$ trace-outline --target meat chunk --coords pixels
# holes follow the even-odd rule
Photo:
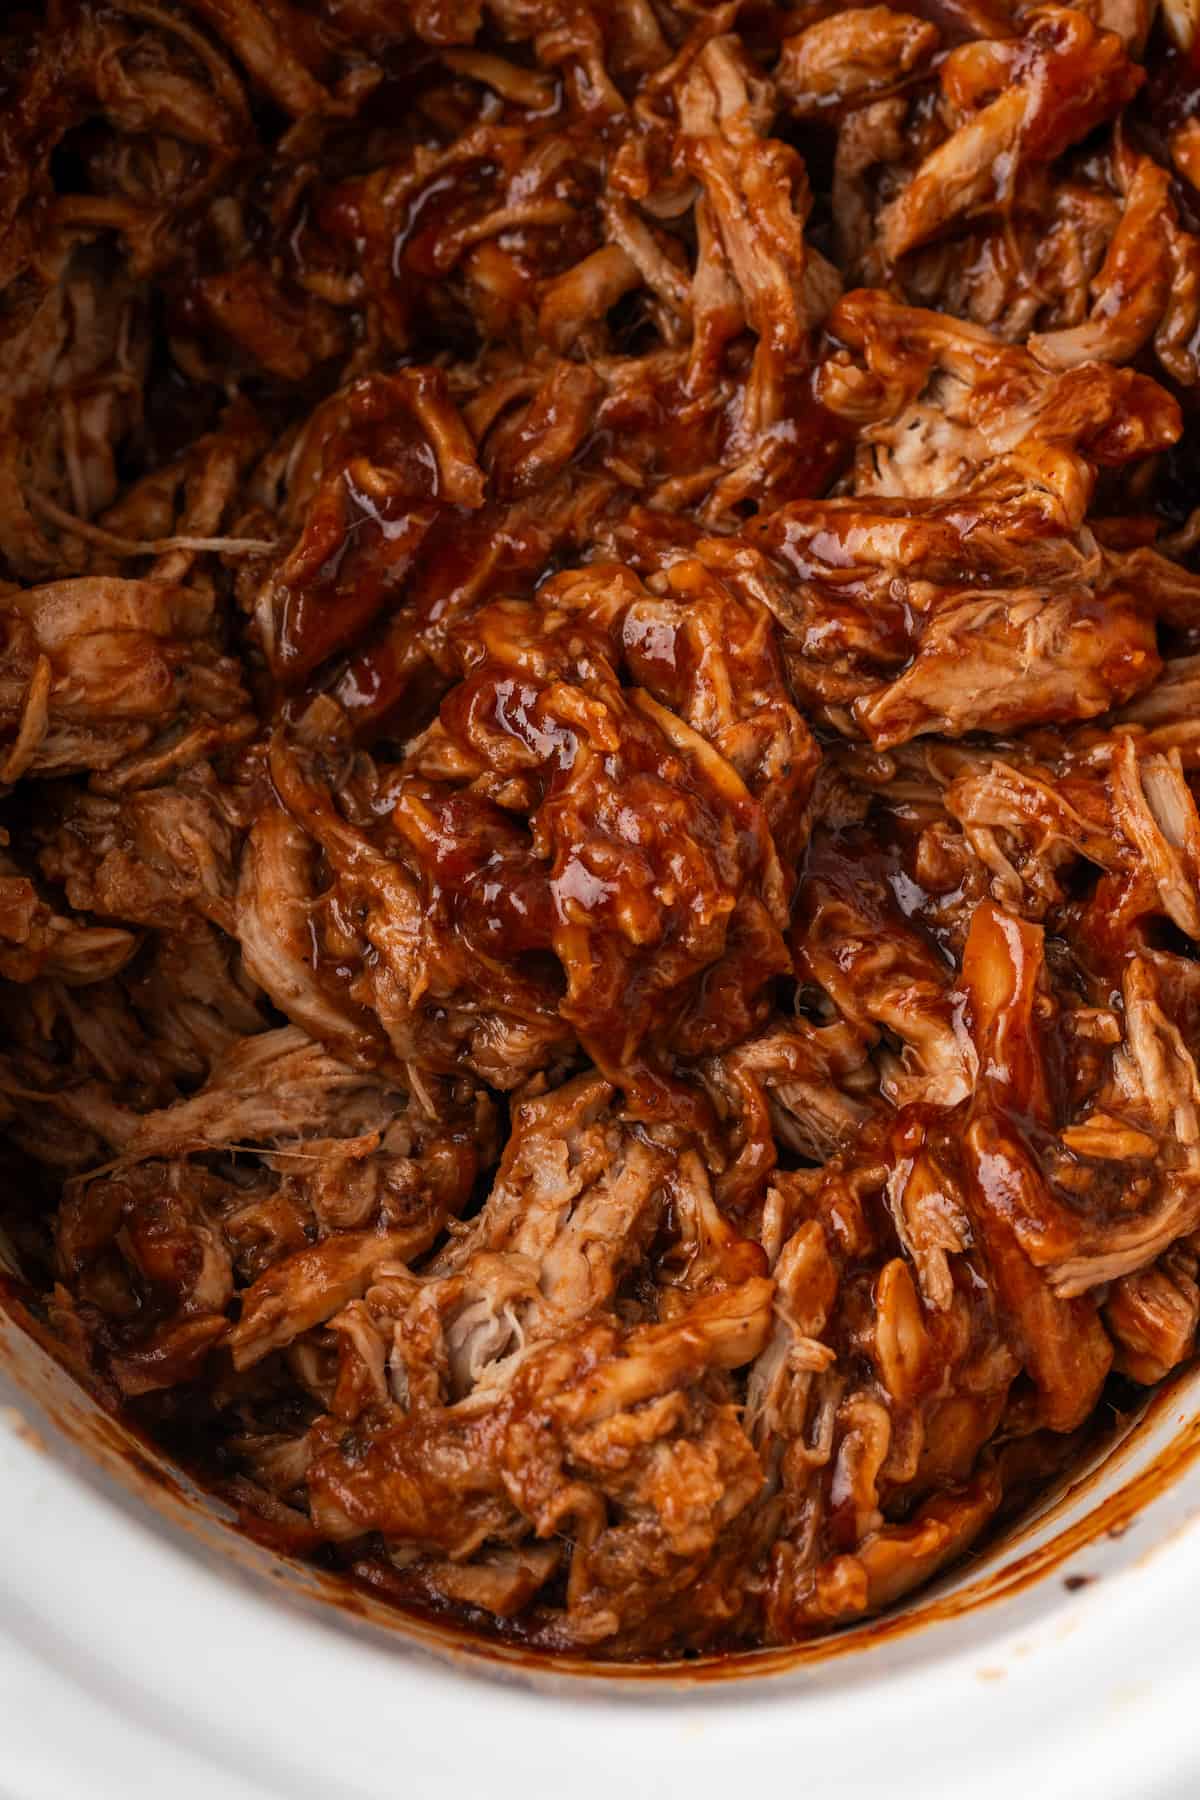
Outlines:
[[[159,582],[92,575],[7,595],[0,624],[5,635],[0,655],[0,729],[13,735],[14,773],[59,774],[92,769],[111,770],[126,757],[190,723],[201,724],[214,742],[242,740],[253,728],[239,666],[216,652],[210,634],[212,606],[202,595]]]
[[[240,1318],[229,1337],[235,1369],[244,1370],[329,1318],[365,1289],[375,1269],[384,1262],[405,1262],[429,1246],[441,1222],[436,1218],[401,1231],[340,1233],[314,1248],[299,1250],[270,1268],[244,1293]]]
[[[1104,1309],[1105,1322],[1117,1345],[1117,1365],[1134,1380],[1148,1384],[1161,1379],[1192,1353],[1200,1310],[1200,1291],[1196,1283],[1195,1257],[1185,1252],[1174,1252],[1159,1264],[1125,1276],[1116,1282]]]
[[[0,975],[7,982],[29,982],[45,974],[72,986],[104,980],[118,972],[136,951],[136,935],[123,928],[79,924],[74,917],[55,912],[30,878],[22,874],[9,857],[0,859],[0,925]]]
[[[856,470],[858,493],[903,496],[916,500],[942,499],[950,493],[1024,500],[1026,506],[1042,514],[1049,531],[1078,528],[1090,499],[1097,468],[1171,444],[1179,432],[1178,415],[1158,388],[1136,376],[1098,363],[1050,377],[1027,350],[1008,346],[989,333],[866,291],[845,296],[830,324],[854,357],[837,351],[822,365],[819,387],[826,405],[865,427]]]
[[[1049,367],[1063,369],[1094,359],[1117,364],[1131,359],[1154,332],[1165,310],[1172,279],[1169,177],[1151,158],[1140,158],[1127,177],[1124,212],[1094,284],[1095,297],[1093,316],[1088,322],[1071,329],[1030,337],[1030,350]]]
[[[896,1107],[920,1100],[952,1109],[973,1090],[974,1059],[956,1016],[950,990],[950,969],[903,919],[885,882],[873,877],[868,865],[847,879],[845,862],[824,841],[808,864],[796,934],[803,968],[827,992],[842,1017],[873,1038],[883,1026],[903,1045],[901,1056],[884,1062],[883,1091]]]
[[[316,1521],[333,1538],[354,1538],[371,1529],[462,1558],[484,1539],[523,1527],[542,1537],[567,1530],[573,1545],[565,1610],[546,1622],[548,1640],[564,1646],[620,1641],[620,1634],[671,1631],[670,1609],[688,1607],[687,1589],[698,1581],[720,1581],[720,1549],[761,1487],[760,1467],[730,1405],[701,1385],[705,1369],[720,1371],[751,1360],[761,1347],[769,1319],[769,1282],[696,1304],[677,1324],[638,1328],[624,1336],[598,1325],[530,1354],[501,1401],[484,1409],[469,1399],[455,1407],[422,1409],[366,1446],[344,1443],[332,1432],[321,1443],[309,1477]],[[739,1600],[733,1593],[724,1604],[733,1613]]]
[[[927,624],[912,664],[898,678],[855,708],[859,723],[875,745],[886,749],[929,731],[955,737],[976,729],[1006,734],[1038,721],[1058,723],[1093,718],[1150,687],[1160,668],[1153,623],[1116,590],[1097,601],[1087,589],[1046,599],[1037,590],[1011,591],[1001,600],[980,593],[957,596]]]
[[[885,254],[895,259],[964,216],[1003,204],[1021,167],[1031,160],[1049,161],[1121,108],[1137,89],[1141,72],[1127,59],[1118,36],[1095,27],[1080,10],[1051,5],[1031,10],[1024,38],[995,60],[995,85],[1004,91],[969,115],[949,138],[924,160],[913,179],[882,216]],[[969,56],[968,50],[953,53],[941,75],[944,89],[957,78],[956,60]]]
[[[544,1099],[528,1101],[519,1109],[492,1192],[474,1222],[429,1264],[429,1279],[396,1329],[395,1354],[410,1394],[421,1377],[413,1357],[428,1357],[431,1328],[436,1330],[450,1398],[504,1386],[527,1347],[562,1333],[613,1302],[618,1283],[658,1224],[668,1200],[672,1161],[655,1145],[640,1140],[610,1116],[611,1088],[594,1075],[577,1078]]]
[[[740,978],[752,1008],[763,982],[787,961],[780,930],[786,907],[785,884],[766,814],[731,760],[646,689],[619,686],[614,648],[572,609],[549,613],[559,595],[547,588],[541,611],[513,601],[488,607],[462,632],[457,651],[465,677],[443,701],[438,726],[417,742],[392,792],[391,830],[372,837],[348,823],[282,746],[273,760],[277,790],[337,870],[337,892],[366,913],[366,935],[376,953],[347,992],[376,1013],[397,1056],[429,1055],[440,1036],[447,1069],[465,1053],[475,1071],[507,1089],[528,1069],[547,1065],[573,1030],[609,1073],[635,1064],[645,1040],[669,1035],[695,1046],[727,1035],[735,1020],[719,1016],[720,984]],[[802,789],[815,755],[783,692],[778,667],[768,662],[762,678],[775,697],[748,729],[722,743],[760,787],[757,743],[783,732],[789,787]],[[774,798],[783,830],[799,830],[799,809],[786,788]],[[547,966],[553,956],[561,967],[564,992]],[[715,738],[724,721],[705,718]]]
[[[390,1115],[387,1083],[374,1075],[341,1064],[293,1026],[245,1038],[196,1095],[162,1112],[131,1119],[118,1138],[128,1156],[143,1157],[181,1149],[298,1137],[335,1125],[340,1135],[351,1136],[385,1123]]]
[[[1039,1391],[1041,1419],[1054,1431],[1071,1431],[1091,1412],[1112,1362],[1112,1346],[1101,1326],[1093,1299],[1055,1294],[1035,1266],[1061,1253],[1068,1226],[1012,1116],[1019,1112],[1034,1122],[1046,1118],[1050,1103],[1046,1073],[1034,1021],[1043,967],[1042,934],[985,902],[974,915],[963,970],[980,1067],[984,1074],[966,1139],[971,1216],[1012,1343]]]
[[[922,19],[885,7],[852,7],[813,24],[798,35],[785,41],[775,77],[782,97],[799,116],[818,116],[831,105],[862,104],[895,87],[927,62],[939,45],[937,26]]]
[[[62,884],[72,908],[107,919],[121,918],[141,925],[179,931],[199,917],[229,930],[233,921],[234,870],[240,833],[237,802],[198,770],[195,777],[170,787],[148,788],[117,799],[96,795],[74,796],[62,807],[56,829],[46,832],[38,862],[44,875]]]
[[[292,477],[289,512],[295,516],[299,539],[262,586],[253,606],[259,639],[274,670],[285,681],[301,680],[372,621],[405,578],[442,505],[479,506],[484,494],[473,446],[436,370],[406,370],[393,377],[368,377],[326,403],[309,422]]]

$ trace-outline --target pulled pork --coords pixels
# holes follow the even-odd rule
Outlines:
[[[1200,58],[1195,7],[1142,1],[745,5],[733,0],[51,0],[0,38],[0,1100],[8,1194],[1,1221],[73,1366],[290,1551],[320,1556],[393,1599],[549,1648],[619,1658],[791,1642],[884,1607],[960,1557],[991,1521],[1071,1457],[1113,1381],[1152,1384],[1192,1355],[1200,1305],[1200,511],[1194,509],[1200,366]]]

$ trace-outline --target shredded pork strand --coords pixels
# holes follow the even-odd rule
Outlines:
[[[54,0],[0,22],[0,1217],[72,1365],[275,1538],[392,1598],[545,1649],[624,1659],[792,1642],[864,1617],[934,1576],[1075,1452],[1087,1423],[1192,1356],[1200,1311],[1200,436],[1200,97],[1194,7],[1110,4],[733,5],[714,0]]]

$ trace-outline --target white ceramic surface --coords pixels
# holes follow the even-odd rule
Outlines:
[[[1179,1388],[1094,1476],[1012,1544],[984,1556],[909,1609],[907,1629],[891,1626],[858,1645],[755,1679],[584,1680],[416,1646],[380,1611],[352,1617],[323,1598],[321,1581],[232,1535],[211,1502],[138,1480],[109,1426],[42,1352],[0,1316],[0,1797],[4,1800],[156,1800],[381,1797],[607,1800],[684,1793],[692,1800],[740,1800],[747,1782],[774,1781],[783,1794],[938,1796],[1191,1800],[1200,1793],[1200,1650],[1192,1620],[1200,1590],[1200,1465],[1160,1490],[1119,1535],[1103,1533],[1029,1583],[1014,1572],[1099,1509],[1117,1525],[1144,1471],[1200,1416],[1200,1374]]]

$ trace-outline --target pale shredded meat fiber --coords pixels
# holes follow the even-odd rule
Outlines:
[[[0,1103],[5,1229],[40,1327],[103,1402],[202,1475],[260,1535],[396,1602],[542,1649],[618,1659],[789,1644],[874,1613],[945,1569],[1080,1455],[1100,1421],[1193,1355],[1200,1300],[1200,8],[1189,0],[912,0],[908,6],[752,0],[16,0],[0,21]]]

